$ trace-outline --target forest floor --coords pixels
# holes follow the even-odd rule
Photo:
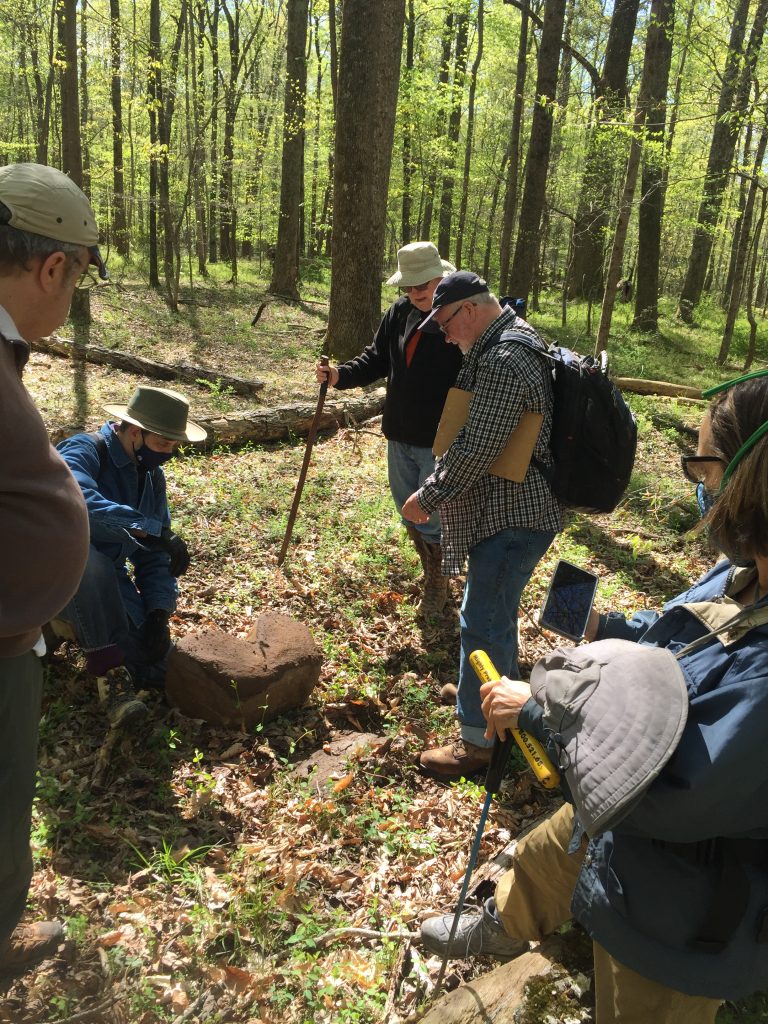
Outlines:
[[[452,600],[442,619],[424,627],[416,617],[418,563],[387,497],[384,441],[376,424],[339,432],[318,442],[286,563],[275,564],[304,450],[303,442],[181,456],[167,468],[173,523],[195,552],[171,629],[175,636],[212,624],[242,636],[262,611],[284,612],[308,624],[324,655],[320,681],[305,709],[245,734],[185,718],[158,694],[149,694],[150,715],[140,736],[117,745],[102,789],[89,784],[106,725],[76,649],[65,647],[48,669],[41,732],[39,791],[32,824],[35,867],[28,917],[60,917],[69,934],[64,954],[0,991],[0,1021],[16,1024],[238,1022],[245,1024],[412,1021],[427,1002],[440,962],[422,952],[416,939],[422,919],[453,908],[484,797],[481,779],[445,787],[423,778],[414,766],[422,746],[452,734],[452,710],[439,704],[440,685],[457,679],[459,580],[452,583]],[[632,398],[641,433],[636,471],[620,508],[609,517],[573,517],[537,570],[524,596],[519,624],[523,675],[558,639],[537,627],[537,612],[556,558],[567,557],[599,573],[599,608],[657,608],[713,563],[704,541],[688,533],[698,518],[692,489],[679,472],[679,451],[688,450],[703,407],[696,403]],[[249,326],[265,285],[255,276],[235,290],[220,284],[196,289],[193,305],[172,316],[156,295],[127,278],[93,299],[92,343],[171,361],[175,358],[266,380],[262,404],[315,400],[312,365],[321,345],[328,286],[319,280],[302,305],[270,302],[255,329]],[[26,379],[50,430],[99,426],[101,403],[126,401],[139,377],[34,353]],[[694,346],[694,332],[616,345],[615,371],[636,376],[640,362],[681,383],[712,383],[714,337],[691,359],[679,349]],[[487,861],[553,800],[513,758],[502,794],[493,804],[479,856]],[[387,740],[343,765],[323,788],[295,767],[348,731],[373,733]],[[185,389],[197,416],[254,405],[202,385]],[[760,996],[747,1005],[723,1008],[717,1024],[768,1020],[768,1003]],[[490,969],[490,961],[473,960],[452,969],[453,983]],[[560,316],[556,300],[540,317],[544,332]],[[394,970],[407,943],[412,951],[410,972]]]

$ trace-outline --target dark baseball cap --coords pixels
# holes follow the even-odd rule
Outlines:
[[[473,272],[459,270],[445,276],[438,284],[433,295],[431,313],[419,324],[422,328],[429,322],[438,310],[456,302],[467,300],[477,295],[489,293],[489,288],[486,281]]]

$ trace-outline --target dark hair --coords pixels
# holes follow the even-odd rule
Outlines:
[[[38,257],[44,260],[54,253],[61,252],[65,255],[67,272],[76,266],[82,246],[49,238],[45,236],[11,227],[8,223],[12,214],[4,203],[0,202],[0,273],[8,274],[18,269],[30,271],[30,261]]]
[[[734,561],[745,562],[755,555],[768,555],[768,433],[760,438],[738,461],[707,519],[711,536],[721,551]],[[715,396],[709,409],[713,454],[729,464],[747,439],[762,425],[768,421],[768,375],[741,382]]]

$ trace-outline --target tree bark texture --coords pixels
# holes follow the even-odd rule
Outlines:
[[[499,286],[500,294],[507,294],[510,290],[509,273],[512,249],[512,240],[518,200],[521,128],[527,63],[529,17],[527,7],[521,11],[516,69],[516,79],[508,148],[507,178],[504,196],[499,261]]]
[[[293,299],[299,298],[299,225],[301,217],[301,184],[304,167],[305,115],[307,76],[306,45],[308,10],[308,0],[289,0],[287,11],[287,55],[285,89],[280,203],[276,252],[269,291]]]
[[[112,123],[113,173],[113,213],[112,228],[115,245],[118,254],[124,257],[128,256],[130,247],[127,223],[125,195],[123,143],[122,81],[121,76],[121,41],[120,0],[110,0],[110,56],[111,68],[110,87]]]
[[[342,25],[334,170],[334,191],[333,252],[327,350],[342,361],[356,354],[374,331],[381,317],[381,259],[385,238],[387,192],[392,153],[404,17],[404,0],[380,0],[373,5],[363,0],[346,0]],[[376,40],[376,46],[368,45],[371,38]]]
[[[643,83],[644,101],[647,105],[643,151],[643,166],[639,212],[637,270],[633,327],[643,332],[656,332],[658,325],[659,270],[661,247],[662,217],[664,202],[664,138],[666,115],[666,105],[672,50],[674,19],[674,0],[653,0],[647,33]]]
[[[615,5],[609,31],[604,68],[598,95],[598,121],[592,134],[587,153],[574,235],[574,248],[569,286],[569,296],[599,300],[603,290],[603,266],[608,237],[613,181],[623,144],[615,129],[615,122],[624,118],[627,94],[627,71],[640,0],[619,0]]]
[[[553,122],[553,101],[556,95],[560,48],[565,14],[565,0],[546,0],[539,52],[535,102],[531,128],[525,183],[510,284],[516,296],[527,299],[532,284],[539,253],[539,234],[546,193],[546,183]]]
[[[445,142],[445,161],[440,202],[438,240],[437,247],[443,259],[449,259],[451,250],[451,235],[455,173],[460,135],[464,87],[468,57],[469,14],[466,9],[457,13],[455,19],[455,50],[454,71],[450,102],[447,138]]]

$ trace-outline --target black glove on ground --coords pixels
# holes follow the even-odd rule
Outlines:
[[[165,657],[171,642],[169,623],[170,612],[163,609],[154,609],[147,614],[143,627],[143,636],[146,655],[150,662],[159,662]]]

